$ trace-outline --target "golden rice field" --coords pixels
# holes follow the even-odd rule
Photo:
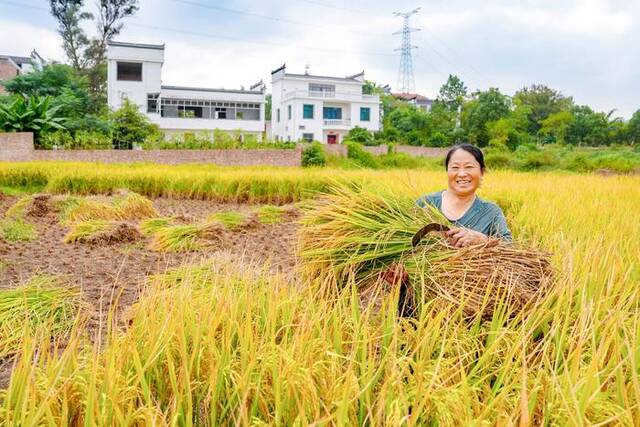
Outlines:
[[[87,338],[80,303],[77,316],[71,319],[50,307],[52,293],[38,303],[38,318],[24,300],[25,321],[16,339],[15,309],[9,322],[3,307],[19,296],[0,292],[0,331],[19,345],[11,382],[0,394],[0,425],[284,425],[530,426],[640,425],[640,177],[566,174],[498,172],[486,174],[480,196],[501,204],[517,241],[552,252],[557,275],[555,285],[534,308],[510,318],[498,310],[491,319],[472,318],[442,305],[426,305],[415,322],[397,318],[397,293],[386,298],[381,312],[361,310],[355,290],[349,287],[328,297],[313,281],[296,274],[274,275],[267,269],[243,267],[233,259],[218,256],[198,265],[187,265],[151,278],[141,298],[131,310],[126,326],[107,323],[103,340]],[[195,198],[216,201],[283,203],[312,199],[336,185],[386,190],[404,197],[414,197],[446,186],[445,171],[352,171],[194,166],[51,164],[5,164],[0,164],[0,189],[29,188],[55,193],[97,194],[125,188],[148,197]],[[51,342],[51,330],[59,330],[61,318],[67,332]],[[78,298],[62,292],[60,298]],[[55,312],[51,319],[40,317]]]

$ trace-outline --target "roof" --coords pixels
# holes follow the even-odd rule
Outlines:
[[[254,94],[261,95],[264,93],[260,91],[234,90],[235,89],[208,88],[190,87],[176,86],[168,86],[162,85],[160,89],[169,90],[176,90],[191,91],[214,92],[232,93],[247,94]]]
[[[426,97],[422,95],[413,93],[393,93],[392,95],[396,98],[401,99],[406,101],[427,102],[433,102],[433,100]]]
[[[354,78],[362,74],[353,75],[355,76],[341,77],[324,76],[305,74],[299,74],[285,73],[284,76],[287,77],[298,77],[307,78],[326,79],[340,81],[357,82],[362,83]]]
[[[152,44],[148,44],[134,43],[124,42],[108,41],[108,45],[110,46],[125,47],[140,48],[151,49],[164,50],[165,46],[164,44],[158,45]]]

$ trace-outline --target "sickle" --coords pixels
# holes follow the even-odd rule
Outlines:
[[[445,232],[450,230],[450,228],[444,225],[436,223],[430,223],[423,227],[415,233],[412,239],[411,244],[412,242],[412,247],[416,247],[424,236],[431,232],[436,231],[441,232]]]

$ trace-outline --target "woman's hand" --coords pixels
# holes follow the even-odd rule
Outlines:
[[[445,233],[451,245],[459,248],[479,244],[485,243],[489,238],[484,234],[480,232],[461,227],[451,229]]]

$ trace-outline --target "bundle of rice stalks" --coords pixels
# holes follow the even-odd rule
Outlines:
[[[221,224],[213,223],[204,223],[206,224],[161,225],[154,226],[152,234],[153,238],[150,245],[151,250],[163,252],[186,252],[200,249],[203,245],[203,239],[209,246],[213,243],[219,244],[225,240],[226,236],[226,230]]]
[[[19,352],[24,336],[35,334],[38,330],[45,331],[52,337],[62,335],[70,331],[77,317],[80,301],[79,294],[71,289],[61,286],[56,278],[49,276],[37,276],[18,288],[0,291],[0,358]]]
[[[65,220],[69,222],[96,220],[127,220],[148,218],[157,216],[157,213],[151,201],[135,193],[130,193],[122,197],[117,198],[111,203],[105,203],[87,199],[83,200],[76,206],[68,210]]]
[[[70,231],[64,239],[65,243],[74,243],[76,242],[94,244],[107,244],[125,242],[130,242],[138,240],[142,237],[136,227],[126,222],[120,221],[91,220],[78,222],[73,224]]]
[[[515,309],[520,308],[536,297],[539,291],[547,286],[552,273],[548,254],[493,240],[487,244],[459,249],[450,246],[442,233],[430,233],[425,235],[417,247],[412,246],[412,236],[425,225],[434,223],[449,227],[449,223],[439,211],[432,207],[418,208],[412,198],[356,189],[337,188],[311,206],[303,217],[300,235],[300,256],[303,262],[303,272],[326,283],[343,287],[352,282],[361,289],[366,289],[381,281],[392,266],[401,265],[408,278],[410,291],[407,298],[413,299],[416,307],[426,300],[442,299],[462,308],[466,315],[490,315],[500,301],[506,301]]]
[[[230,230],[237,230],[248,226],[252,226],[254,223],[251,218],[246,217],[246,216],[239,212],[233,211],[224,211],[222,212],[216,212],[212,214],[208,217],[208,222],[220,223],[225,227]]]

